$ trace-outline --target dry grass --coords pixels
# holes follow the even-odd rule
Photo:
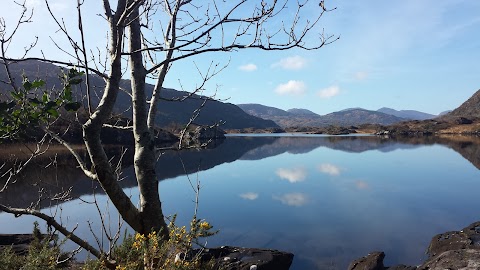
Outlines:
[[[449,127],[445,129],[440,130],[438,133],[441,134],[461,134],[474,133],[480,131],[480,123],[472,123],[474,124],[466,125],[457,125]]]

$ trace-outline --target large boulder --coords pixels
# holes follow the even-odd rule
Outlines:
[[[476,249],[459,249],[455,250],[446,251],[438,255],[431,258],[426,262],[417,268],[419,270],[440,270],[453,269],[472,270],[476,270],[480,269],[480,250]]]
[[[291,253],[267,249],[249,248],[225,246],[217,248],[211,248],[202,251],[202,259],[208,261],[214,259],[219,267],[219,269],[228,270],[248,270],[252,269],[261,270],[288,270],[292,263],[294,255]]]
[[[418,267],[412,266],[399,265],[391,267],[384,267],[383,262],[385,255],[383,252],[374,252],[366,256],[356,260],[351,263],[348,269],[351,270],[415,270],[444,270],[449,269],[476,270],[480,269],[480,221],[471,224],[460,231],[452,231],[436,235],[432,239],[428,248],[427,253],[430,258]]]
[[[428,248],[427,253],[429,256],[431,258],[442,253],[446,251],[465,249],[480,249],[480,221],[471,224],[460,231],[453,231],[440,234],[433,237]]]
[[[385,256],[384,252],[372,252],[366,256],[358,259],[354,261],[349,265],[348,270],[384,270],[384,266],[383,261]]]

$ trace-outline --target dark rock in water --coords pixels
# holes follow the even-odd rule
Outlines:
[[[475,270],[480,269],[480,250],[470,249],[460,249],[456,250],[452,250],[448,251],[442,253],[437,256],[433,257],[419,267],[418,266],[418,270],[435,270],[456,269]]]
[[[384,252],[372,252],[366,256],[358,259],[354,261],[349,265],[348,270],[384,270],[383,260],[385,256]]]
[[[238,247],[222,246],[223,247],[207,249],[202,252],[202,260],[208,261],[212,259],[215,259],[220,269],[229,270],[248,270],[252,269],[263,270],[288,270],[292,263],[294,255],[291,253],[274,250],[251,248],[242,248]]]
[[[441,234],[439,234],[433,237],[429,246],[427,252],[430,258],[439,254],[446,251],[456,250],[463,249],[480,249],[480,222],[476,222],[459,231],[448,232]]]
[[[22,255],[27,253],[30,245],[35,239],[33,235],[34,234],[0,234],[0,252],[2,252],[5,248],[10,247],[11,247],[14,252],[18,254]],[[42,235],[43,238],[46,235]]]
[[[400,265],[384,268],[383,264],[384,252],[374,252],[365,257],[356,260],[350,264],[348,270],[371,270],[375,269],[400,270],[444,270],[448,269],[455,270],[459,269],[470,270],[476,270],[480,269],[480,221],[471,224],[460,231],[453,231],[440,234],[433,237],[427,251],[429,259],[421,265],[417,267],[411,266]]]

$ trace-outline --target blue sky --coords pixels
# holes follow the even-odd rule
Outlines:
[[[399,109],[413,109],[435,114],[457,107],[480,88],[480,0],[380,0],[354,1],[326,0],[326,6],[338,9],[325,15],[319,23],[326,33],[340,36],[340,40],[317,51],[294,50],[278,52],[269,52],[250,50],[231,53],[214,53],[195,58],[195,62],[203,71],[211,62],[229,65],[226,69],[208,83],[208,89],[217,89],[217,97],[232,103],[259,103],[284,109],[303,108],[322,114],[353,107],[360,107],[374,110],[384,107]],[[53,45],[49,37],[53,37],[62,47],[67,44],[61,39],[40,0],[28,0],[29,5],[35,7],[34,24],[25,27],[23,32],[19,34],[9,52],[15,54],[36,34],[40,37],[38,48],[31,53],[38,56],[41,50],[48,56],[63,58],[67,57]],[[105,28],[102,19],[97,16],[98,1],[87,0],[86,10],[92,10],[91,14],[84,13],[85,28],[88,33],[87,40],[90,47],[104,47]],[[166,87],[179,88],[180,83],[188,90],[198,83],[198,74],[192,61],[188,60],[173,67],[166,81]],[[67,20],[76,16],[75,1],[65,0],[52,0],[52,8],[65,17],[66,22],[74,26],[76,22]],[[0,13],[9,22],[15,18],[15,8],[12,0],[5,0],[12,3],[5,4]]]

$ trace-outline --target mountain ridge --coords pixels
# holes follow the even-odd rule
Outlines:
[[[250,115],[246,113],[235,105],[231,103],[225,103],[210,99],[202,109],[195,123],[202,125],[211,125],[223,121],[226,123],[221,128],[279,128],[275,122]],[[45,80],[46,84],[45,89],[63,89],[59,77],[63,68],[52,64],[39,61],[28,60],[10,64],[11,71],[17,84],[23,80],[23,74],[32,80],[38,78]],[[195,95],[181,102],[177,101],[162,101],[158,109],[158,115],[156,124],[162,127],[177,124],[183,125],[187,123],[196,109],[200,108],[203,101],[202,96]],[[121,114],[127,117],[131,117],[131,96],[127,93],[130,89],[130,81],[122,79],[120,84],[123,91],[119,91],[116,103],[115,113]],[[93,106],[97,105],[102,94],[105,84],[104,80],[100,76],[94,75],[89,75],[90,83],[93,92],[92,97]],[[183,98],[191,93],[176,90],[168,88],[164,88],[161,93],[161,98],[167,100]],[[86,90],[84,85],[78,89],[77,98],[85,103],[84,97]],[[0,83],[0,100],[2,94],[5,95],[9,92],[5,83]],[[4,68],[0,68],[0,80],[9,81]],[[146,84],[146,90],[147,94],[153,92],[154,85]]]
[[[287,111],[273,107],[257,104],[236,104],[247,113],[266,119],[272,120],[282,127],[284,128],[291,127],[325,127],[330,125],[345,126],[368,124],[379,124],[386,125],[400,122],[405,120],[405,119],[390,115],[375,111],[372,111],[360,108],[353,108],[331,113],[324,115],[319,115],[307,109],[291,109]]]
[[[376,111],[396,116],[402,118],[410,120],[423,120],[432,119],[438,116],[436,115],[435,115],[427,113],[414,110],[396,110],[391,108],[385,107],[380,108]]]

